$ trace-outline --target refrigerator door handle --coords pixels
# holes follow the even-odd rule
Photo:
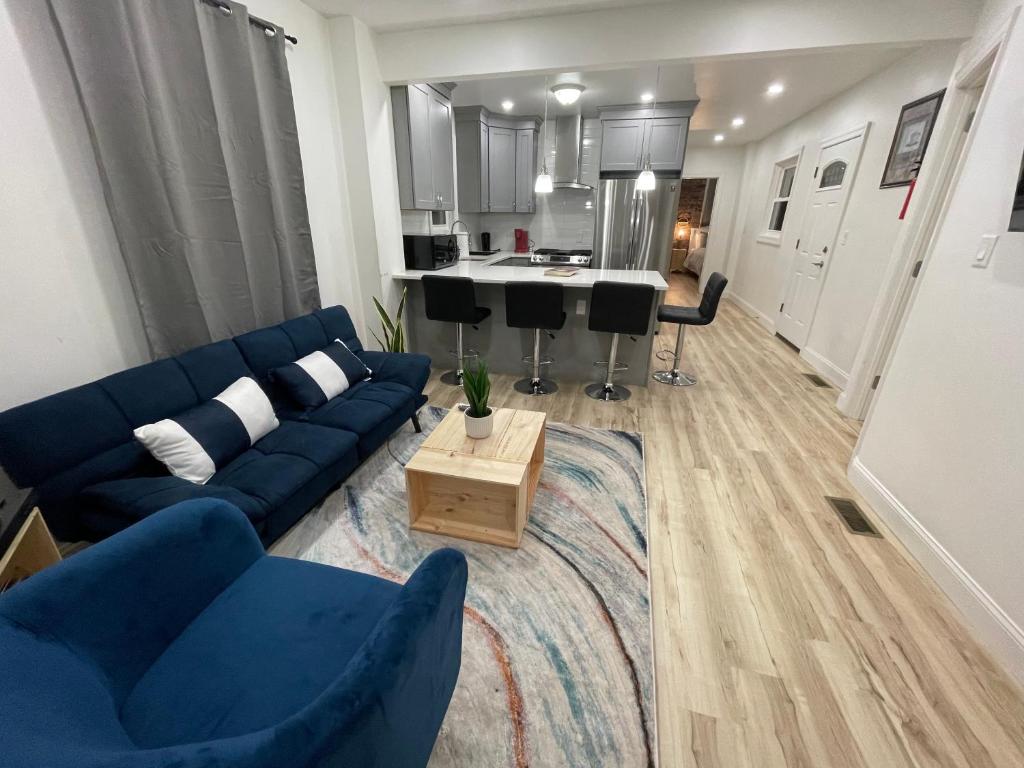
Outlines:
[[[643,193],[638,193],[636,203],[636,213],[631,230],[631,243],[627,268],[633,270],[638,269],[640,256],[642,252],[644,223],[646,222],[648,214],[648,203],[647,194]]]

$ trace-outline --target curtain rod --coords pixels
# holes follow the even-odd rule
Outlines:
[[[278,28],[270,23],[256,17],[249,15],[249,22],[262,29],[271,31],[276,35]],[[233,11],[232,7],[226,2],[222,2],[222,0],[203,0],[201,1],[218,8],[227,15],[231,15]],[[295,36],[284,34],[285,39],[295,45],[299,42]]]

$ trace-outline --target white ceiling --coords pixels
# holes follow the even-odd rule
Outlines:
[[[717,146],[732,146],[759,140],[911,52],[911,47],[869,47],[860,50],[670,64],[662,64],[659,101],[701,99],[691,123],[691,146],[712,146],[714,133],[724,133],[727,139]],[[577,81],[586,88],[577,105],[562,108],[553,97],[547,103],[550,115],[566,114],[581,110],[585,116],[594,116],[599,105],[638,103],[641,92],[654,91],[656,72],[654,65],[635,68],[549,75],[549,86],[560,81]],[[544,114],[544,75],[532,75],[459,82],[452,96],[456,106],[481,104],[494,112],[502,113],[501,102],[506,98],[515,102],[513,114]],[[771,99],[765,93],[769,82],[783,82],[785,93]],[[733,117],[743,116],[746,124],[737,130],[730,127]]]
[[[440,26],[598,10],[610,8],[664,3],[667,0],[302,0],[308,5],[328,16],[347,15],[355,16],[375,30],[384,31]]]
[[[584,85],[585,89],[578,102],[570,107],[560,105],[552,93],[548,101],[549,115],[573,114],[579,111],[588,116],[595,116],[597,106],[637,103],[642,92],[655,92],[657,66],[644,66],[626,69],[553,74],[548,76],[548,87],[560,82],[574,82]],[[502,113],[501,102],[507,98],[514,102],[513,114],[544,114],[545,75],[528,75],[459,82],[453,93],[453,103],[457,106],[480,104],[495,112]],[[662,65],[658,101],[697,99],[694,79],[694,65],[686,63]]]

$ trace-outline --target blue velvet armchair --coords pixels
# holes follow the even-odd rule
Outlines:
[[[0,600],[0,762],[12,768],[292,768],[308,766],[423,766],[427,762],[450,699],[460,668],[463,603],[467,576],[466,560],[457,550],[441,549],[428,556],[403,586],[371,576],[317,564],[266,555],[245,514],[221,500],[193,500],[170,507],[12,588]]]

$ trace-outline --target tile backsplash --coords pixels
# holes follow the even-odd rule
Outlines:
[[[489,213],[465,214],[460,217],[470,228],[473,248],[480,248],[480,233],[486,231],[491,233],[491,247],[510,251],[514,249],[514,228],[526,228],[535,247],[574,249],[593,249],[597,196],[596,190],[559,189],[545,195],[536,195],[537,211],[532,214],[508,213]]]

